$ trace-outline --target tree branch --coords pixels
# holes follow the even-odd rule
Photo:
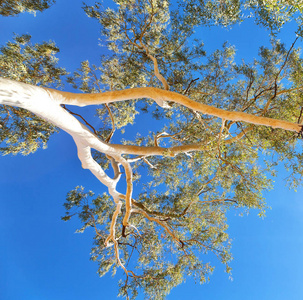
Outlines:
[[[254,115],[242,112],[237,112],[229,111],[196,102],[183,95],[171,91],[159,89],[151,87],[147,87],[143,88],[137,88],[106,92],[102,93],[86,94],[79,94],[66,92],[45,88],[44,89],[50,92],[56,100],[61,104],[65,104],[81,106],[92,105],[138,99],[145,98],[150,98],[158,102],[158,100],[175,102],[193,110],[209,115],[232,121],[241,121],[257,125],[261,125],[275,128],[279,128],[290,131],[300,132],[301,128],[299,124],[286,121],[268,118]]]
[[[133,209],[132,212],[141,214],[145,216],[149,221],[151,221],[155,222],[165,229],[165,230],[173,239],[174,240],[182,247],[184,246],[184,242],[179,239],[170,229],[168,226],[158,219],[150,216],[144,211],[136,209]]]

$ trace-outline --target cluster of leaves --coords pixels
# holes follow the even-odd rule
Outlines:
[[[51,5],[55,3],[55,0],[23,0],[19,1],[13,0],[1,0],[0,5],[0,15],[5,16],[14,16],[26,11],[32,13],[34,13],[38,11],[42,11],[49,8]]]
[[[197,69],[192,59],[198,60],[205,55],[203,44],[197,40],[190,44],[186,40],[192,33],[192,29],[187,26],[182,27],[175,16],[171,21],[168,1],[118,1],[119,9],[104,8],[101,3],[97,3],[93,6],[84,6],[87,15],[98,20],[101,25],[101,32],[111,55],[101,57],[100,67],[92,66],[86,61],[81,63],[81,67],[68,80],[74,88],[78,88],[84,92],[100,92],[108,90],[119,90],[127,88],[143,87],[152,85],[161,88],[162,84],[154,77],[154,65],[148,55],[156,55],[159,67],[165,74],[168,83],[174,91],[183,92],[187,87],[189,81],[193,78],[192,72]],[[146,99],[145,103],[140,102],[140,107],[136,106],[136,101],[124,103],[114,103],[110,105],[110,111],[107,106],[97,110],[97,114],[101,119],[104,126],[100,132],[107,132],[113,129],[118,129],[134,123],[134,119],[139,110],[146,111],[146,107],[151,107],[152,102]],[[158,106],[153,106],[151,113],[159,119],[165,116],[169,116],[172,112],[159,110]],[[148,50],[144,49],[148,44]]]
[[[250,0],[248,3],[248,7],[254,10],[257,23],[261,25],[270,29],[274,33],[278,31],[282,28],[284,24],[291,21],[295,19],[298,25],[297,33],[302,36],[302,17],[303,7],[301,1],[293,0],[295,1],[275,0]]]
[[[195,150],[171,158],[169,151],[162,156],[155,156],[137,160],[132,166],[135,174],[149,174],[145,177],[134,176],[138,186],[144,186],[144,190],[136,195],[133,205],[139,212],[133,213],[130,222],[136,229],[130,227],[123,233],[122,219],[124,210],[118,219],[116,227],[120,258],[125,266],[139,270],[138,274],[128,275],[120,287],[120,295],[136,297],[140,288],[152,299],[163,299],[170,289],[183,281],[187,275],[196,276],[203,283],[214,268],[202,261],[206,252],[213,252],[228,267],[230,258],[226,219],[226,211],[236,207],[242,213],[252,208],[259,209],[262,216],[266,207],[262,194],[273,186],[267,175],[274,176],[277,164],[282,161],[291,170],[290,183],[293,187],[300,183],[302,171],[302,154],[297,145],[297,135],[288,132],[223,120],[203,115],[171,102],[171,109],[159,111],[147,98],[143,102],[117,103],[110,106],[115,111],[111,115],[107,107],[98,111],[104,123],[104,128],[99,131],[107,134],[111,128],[132,123],[138,110],[148,111],[163,122],[148,136],[124,141],[124,143],[142,146],[156,146],[171,147],[185,145],[196,145]],[[193,25],[201,24],[206,25],[220,24],[226,26],[239,21],[244,3],[237,1],[222,2],[210,1],[186,1],[183,14],[178,15],[170,11],[167,2],[153,0],[149,1],[117,1],[117,9],[104,9],[100,3],[92,7],[85,6],[85,10],[89,16],[97,19],[101,25],[101,31],[113,55],[102,58],[101,67],[91,66],[86,61],[70,81],[86,92],[123,89],[150,85],[162,88],[162,83],[155,79],[154,63],[151,57],[156,58],[159,69],[164,74],[171,90],[188,95],[195,101],[232,111],[241,111],[256,115],[297,122],[303,105],[302,92],[302,60],[293,46],[288,50],[281,42],[273,40],[270,48],[260,47],[259,59],[250,64],[235,62],[235,48],[227,44],[207,57],[201,42],[191,39]],[[116,273],[117,263],[114,248],[104,246],[106,226],[103,218],[96,228],[96,245],[92,251],[92,258],[98,261],[101,276],[112,269]],[[279,23],[269,8],[260,2],[256,8],[251,1],[245,5],[254,11],[273,30],[277,30],[287,18],[281,13]],[[109,163],[104,155],[94,156],[106,168]],[[261,13],[260,8],[269,14],[271,20]],[[100,212],[93,209],[96,221]],[[71,192],[76,198],[80,192],[76,190]],[[97,228],[103,228],[102,236]],[[94,225],[92,216],[89,222]],[[77,215],[81,214],[80,206]]]
[[[101,23],[101,32],[105,37],[106,45],[113,55],[106,57],[102,55],[101,60],[100,67],[90,66],[88,62],[82,62],[80,70],[75,72],[73,78],[68,78],[74,87],[78,88],[85,92],[99,92],[109,90],[118,90],[127,88],[142,87],[150,85],[154,76],[153,65],[137,39],[141,39],[144,45],[151,44],[157,49],[163,47],[167,44],[163,39],[167,39],[171,38],[166,34],[166,26],[169,18],[168,1],[151,1],[144,3],[141,1],[118,1],[119,7],[117,11],[113,9],[104,9],[101,3],[97,3],[92,7],[85,5],[84,9],[89,17],[95,18]],[[135,117],[138,112],[135,106],[136,101],[125,103],[114,103],[110,105],[111,111],[106,107],[97,110],[97,114],[102,119],[103,124],[107,124],[106,120],[112,120],[110,126],[102,128],[103,131],[112,128],[118,129],[124,127],[129,124],[133,124]],[[182,44],[180,37],[175,36],[174,40],[176,49]],[[153,54],[152,48],[149,54]],[[163,53],[167,52],[164,47]]]
[[[177,104],[170,103],[170,109],[160,110],[147,98],[141,101],[123,102],[105,105],[96,111],[104,125],[97,132],[105,142],[110,142],[116,129],[122,129],[129,124],[133,124],[139,110],[149,112],[160,121],[149,135],[124,140],[125,145],[174,147],[192,145],[192,150],[172,158],[169,150],[163,151],[163,156],[135,157],[132,167],[135,173],[147,176],[133,176],[136,183],[144,189],[134,194],[133,205],[134,210],[129,221],[132,226],[124,227],[122,221],[125,210],[123,206],[116,223],[116,238],[118,249],[105,243],[109,231],[115,205],[108,195],[95,196],[93,192],[85,192],[81,186],[69,192],[65,206],[67,212],[63,219],[67,221],[73,216],[78,216],[82,223],[81,232],[91,227],[96,231],[95,244],[92,250],[92,259],[98,262],[100,277],[110,271],[115,274],[119,266],[117,254],[125,268],[135,271],[126,273],[126,280],[120,283],[120,294],[134,299],[141,288],[150,299],[163,299],[173,287],[183,282],[187,276],[193,276],[202,284],[214,269],[205,259],[205,254],[213,252],[230,272],[228,264],[231,258],[229,238],[227,233],[226,212],[236,207],[241,213],[251,208],[259,209],[262,216],[266,207],[262,194],[271,188],[272,181],[266,176],[275,174],[275,166],[282,160],[291,171],[290,184],[295,187],[300,181],[303,170],[303,156],[298,147],[296,135],[284,131],[233,122],[204,115]],[[104,8],[100,2],[93,6],[83,5],[88,16],[99,21],[103,38],[111,54],[101,57],[100,66],[91,65],[86,60],[68,81],[83,92],[92,93],[130,88],[150,86],[161,88],[167,83],[171,90],[188,96],[195,101],[231,111],[241,111],[255,115],[297,122],[301,122],[303,62],[293,45],[290,50],[274,39],[270,48],[261,47],[258,59],[249,64],[235,62],[235,48],[225,43],[222,48],[207,56],[200,41],[193,39],[194,27],[198,25],[214,25],[229,26],[246,19],[245,11],[254,14],[258,23],[274,32],[295,15],[300,26],[302,7],[300,3],[278,1],[248,0],[205,1],[199,0],[178,1],[178,11],[171,1],[149,0],[115,0],[116,8]],[[66,74],[65,70],[57,67],[55,55],[59,50],[53,43],[31,44],[29,35],[17,37],[1,49],[0,64],[1,76],[37,85],[60,84],[60,77]],[[2,106],[1,111],[1,141],[8,144],[0,149],[4,154],[21,152],[27,154],[34,151],[40,143],[45,144],[55,128],[25,111]],[[111,161],[103,154],[98,152],[94,157],[102,166],[107,167]],[[165,79],[157,74],[157,68]]]
[[[57,66],[58,59],[54,56],[60,51],[53,42],[44,42],[40,44],[31,44],[31,35],[24,35],[18,36],[16,35],[13,40],[0,48],[0,73],[1,77],[7,78],[36,85],[51,86],[57,86],[61,85],[61,77],[67,74],[66,70]],[[0,139],[0,150],[2,154],[14,154],[21,153],[24,155],[34,152],[40,147],[46,148],[48,138],[57,130],[54,126],[35,115],[23,109],[4,105],[0,105],[0,124],[1,128]]]
[[[143,289],[147,296],[153,299],[164,299],[171,289],[184,281],[187,276],[193,276],[198,282],[202,283],[206,281],[213,268],[210,264],[201,262],[197,253],[203,253],[203,256],[212,251],[226,266],[230,258],[225,211],[228,204],[219,206],[214,203],[210,206],[198,201],[195,196],[188,196],[185,203],[194,202],[196,203],[185,211],[181,207],[177,207],[181,202],[178,197],[185,197],[182,190],[173,195],[167,196],[157,194],[149,195],[150,201],[146,202],[145,195],[142,195],[142,203],[133,204],[151,216],[156,214],[158,222],[149,221],[145,216],[139,213],[133,214],[131,218],[132,227],[122,234],[122,217],[119,218],[116,227],[120,259],[128,268],[133,266],[136,270],[124,282],[120,281],[120,294],[124,296],[131,295],[134,299],[138,294],[139,290]],[[101,277],[111,270],[114,276],[117,270],[115,248],[111,245],[106,247],[104,243],[106,239],[113,209],[111,198],[105,194],[95,197],[92,192],[86,193],[81,186],[68,193],[66,205],[67,213],[63,219],[67,220],[76,214],[83,223],[82,232],[85,228],[92,227],[96,230],[95,245],[92,249],[91,259],[98,262],[99,266],[98,272]],[[175,199],[175,208],[169,213],[161,213],[159,207],[172,206]],[[159,206],[156,211],[151,211],[148,207],[151,201],[155,201]],[[163,223],[174,232],[175,240],[161,224]]]
[[[228,27],[240,22],[243,22],[245,19],[253,17],[257,23],[270,30],[274,34],[282,28],[284,24],[295,19],[298,25],[298,34],[302,35],[302,14],[303,8],[302,1],[298,0],[229,0],[225,1],[215,0],[192,0],[186,1],[180,0],[180,7],[182,7],[184,11],[184,21],[191,24],[209,26],[218,26]]]

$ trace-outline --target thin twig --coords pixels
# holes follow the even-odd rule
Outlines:
[[[183,94],[186,95],[189,91],[190,88],[192,84],[193,83],[198,80],[200,79],[198,78],[194,79],[192,79],[187,88]]]
[[[300,114],[298,118],[298,124],[300,124],[303,110],[303,107],[301,107]]]
[[[80,117],[84,122],[84,123],[92,129],[96,136],[97,135],[98,137],[98,134],[94,127],[85,120],[82,116],[78,114],[73,112],[67,108],[64,104],[61,104],[62,107],[67,111],[73,115]]]

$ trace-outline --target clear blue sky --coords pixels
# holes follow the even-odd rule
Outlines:
[[[100,193],[104,189],[91,174],[81,168],[72,139],[65,132],[52,136],[48,148],[26,157],[20,156],[0,157],[0,300],[59,300],[116,299],[117,282],[109,275],[99,279],[96,273],[98,265],[88,260],[92,241],[92,233],[76,234],[77,222],[64,222],[59,219],[64,213],[63,206],[66,193],[77,185],[81,185]],[[217,267],[209,283],[201,286],[189,279],[186,283],[173,290],[167,299],[174,300],[184,299],[203,300],[223,299],[228,300],[268,300],[303,299],[303,204],[302,189],[296,193],[287,189],[283,181],[285,175],[282,171],[276,182],[274,191],[265,196],[272,210],[267,211],[267,217],[262,221],[253,211],[249,216],[239,217],[236,212],[229,214],[229,232],[233,242],[233,281],[229,280],[222,267],[210,256],[204,259],[213,261]],[[104,49],[98,46],[99,30],[97,23],[87,18],[81,9],[82,1],[78,0],[58,1],[52,8],[36,16],[25,14],[12,18],[0,18],[0,45],[12,39],[13,33],[28,33],[32,35],[33,41],[54,40],[61,50],[59,56],[61,65],[72,71],[79,66],[80,62],[87,59],[96,64]],[[237,47],[238,57],[252,61],[260,45],[269,43],[266,34],[248,21],[228,32],[216,29],[202,30],[197,34],[205,41],[205,48],[209,51],[220,47],[226,39]],[[295,37],[290,27],[284,30],[281,37],[290,46]],[[145,120],[139,117],[137,124]]]

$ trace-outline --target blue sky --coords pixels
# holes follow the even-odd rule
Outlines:
[[[59,219],[64,213],[63,206],[66,193],[80,184],[101,194],[103,188],[89,172],[81,168],[72,139],[64,131],[52,137],[46,150],[40,150],[29,156],[10,156],[0,157],[0,293],[0,300],[57,300],[116,299],[117,283],[110,275],[100,278],[96,274],[97,264],[88,260],[92,241],[92,233],[75,234],[76,222],[64,222]],[[272,208],[263,220],[257,217],[255,211],[247,216],[239,217],[235,211],[229,214],[229,232],[233,242],[232,250],[234,259],[231,265],[233,269],[233,281],[229,280],[222,265],[215,263],[216,269],[209,283],[202,286],[196,284],[190,279],[184,284],[173,290],[168,300],[190,299],[261,300],[303,299],[303,204],[302,189],[296,193],[286,188],[283,179],[286,175],[282,169],[276,181],[275,189],[266,195],[267,202]],[[88,18],[81,9],[82,1],[76,0],[59,1],[50,9],[36,16],[25,14],[12,18],[0,18],[0,45],[12,39],[13,32],[19,34],[28,33],[32,35],[33,41],[54,40],[61,50],[59,56],[61,65],[73,72],[84,59],[97,64],[99,57],[106,50],[98,45],[99,32],[98,23]],[[263,44],[268,45],[269,39],[264,31],[252,25],[251,20],[228,31],[223,31],[218,29],[200,30],[196,33],[205,43],[205,50],[211,51],[219,47],[227,40],[236,46],[238,59],[243,58],[250,61],[257,56],[258,47]],[[280,36],[289,47],[295,38],[291,26],[287,26]],[[144,118],[139,116],[137,124],[144,122]],[[216,261],[211,255],[206,260]]]

